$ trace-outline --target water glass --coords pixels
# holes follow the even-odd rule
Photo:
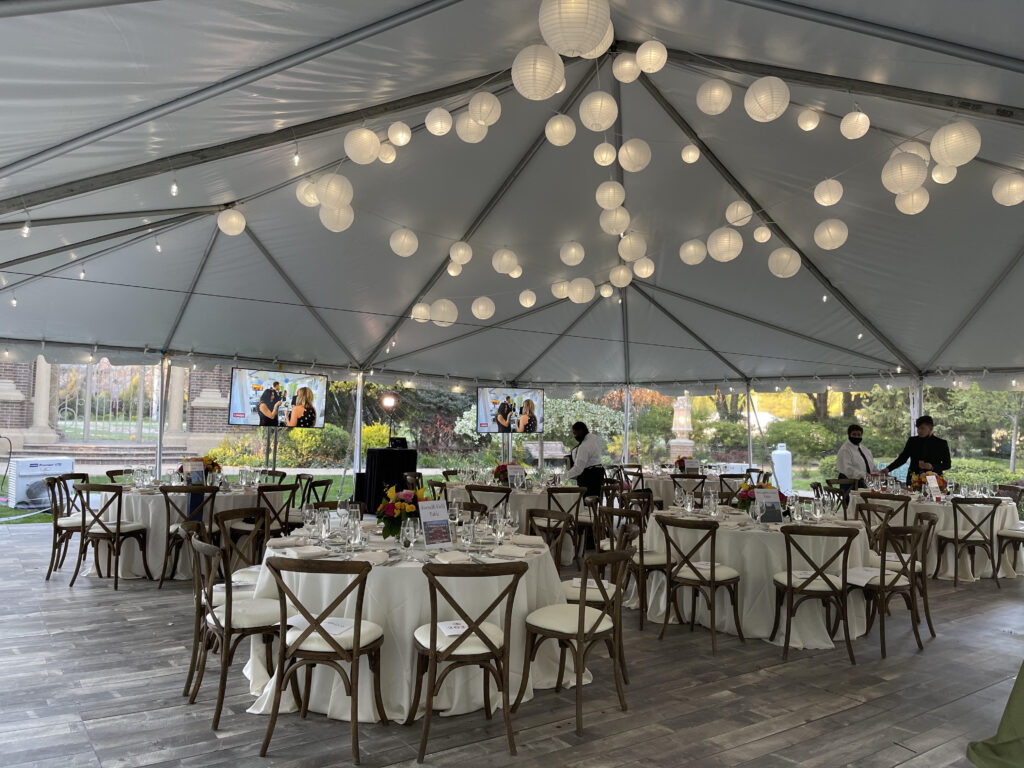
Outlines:
[[[693,512],[695,505],[695,498],[693,493],[689,491],[685,491],[683,494],[683,500],[682,505],[684,510],[687,514],[691,514]]]
[[[812,514],[813,518],[816,522],[820,522],[824,515],[824,505],[822,499],[814,499],[812,503]]]
[[[343,522],[347,522],[351,517],[351,512],[348,501],[339,500],[337,504],[337,514],[339,519]]]
[[[319,527],[320,537],[322,541],[326,541],[330,537],[332,526],[331,515],[325,510],[319,513]]]
[[[508,520],[499,517],[496,525],[493,531],[494,535],[495,544],[499,546],[502,544],[505,536],[509,529]]]
[[[804,505],[798,499],[794,502],[789,502],[789,509],[791,518],[794,523],[801,523],[804,519]]]
[[[310,505],[304,505],[301,509],[303,528],[308,531],[315,530],[316,524],[316,510]]]
[[[414,519],[407,519],[402,522],[400,531],[399,542],[403,550],[404,556],[407,561],[412,559],[411,553],[417,539],[417,526],[415,525],[418,521]]]
[[[348,520],[346,524],[346,541],[349,547],[353,551],[361,547],[363,541],[362,526],[360,522],[356,520]]]

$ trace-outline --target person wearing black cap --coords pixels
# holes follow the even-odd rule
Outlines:
[[[910,463],[909,472],[915,474],[929,471],[940,475],[951,466],[949,447],[947,442],[933,434],[934,422],[931,416],[924,415],[916,419],[917,435],[909,437],[900,455],[884,469],[887,473],[901,466],[909,459]]]
[[[595,435],[590,433],[586,424],[582,422],[577,422],[572,425],[572,434],[579,444],[570,451],[571,466],[566,475],[568,479],[575,478],[578,486],[586,487],[586,496],[600,496],[602,484],[604,480],[604,469],[601,463],[603,448],[603,442]]]

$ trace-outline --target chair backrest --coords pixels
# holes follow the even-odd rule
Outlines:
[[[569,514],[574,522],[578,520],[581,506],[586,491],[585,487],[577,486],[564,486],[560,487],[550,487],[546,489],[548,509],[556,509]]]
[[[548,509],[532,508],[527,510],[527,530],[529,534],[542,536],[555,557],[560,553],[563,541],[567,532],[574,525],[574,518],[567,512],[555,509]]]
[[[267,478],[271,478],[278,484],[282,484],[287,476],[286,472],[282,470],[278,470],[268,469],[265,473]]]
[[[438,663],[446,661],[468,640],[475,639],[483,643],[491,653],[500,658],[509,652],[511,641],[511,624],[513,604],[519,581],[529,568],[526,562],[519,561],[497,564],[447,564],[428,563],[422,567],[428,582],[430,605],[430,652]],[[500,579],[512,577],[484,610],[473,616],[463,607],[465,600],[455,596],[446,588],[444,581],[451,579]],[[450,616],[462,620],[467,626],[445,649],[440,650],[437,643],[438,623]],[[483,631],[480,625],[504,603],[501,627],[504,639],[502,647],[497,646],[492,638]],[[484,584],[474,583],[469,588],[474,594],[478,594],[484,589]],[[461,588],[455,592],[461,594]]]
[[[308,484],[312,482],[314,478],[313,474],[305,473],[299,473],[294,476],[294,481],[300,486],[299,496],[305,504]]]
[[[877,552],[884,551],[880,549],[882,534],[885,528],[889,526],[897,516],[899,509],[883,504],[878,504],[862,501],[856,505],[855,511],[857,519],[861,520],[865,526],[871,548]],[[899,527],[900,521],[896,520],[894,524]]]
[[[262,556],[261,548],[268,531],[268,511],[262,507],[249,507],[215,512],[214,518],[220,537],[221,546],[224,550],[226,567],[228,572],[260,564]],[[253,522],[253,529],[237,540],[231,536],[231,526],[235,521]]]
[[[418,490],[423,488],[423,473],[416,471],[412,471],[403,473],[406,490]]]
[[[990,546],[994,539],[994,523],[996,510],[1003,502],[1003,498],[977,498],[953,498],[952,503],[954,512],[953,521],[954,538],[963,539],[969,538],[976,534],[986,543]],[[988,507],[988,511],[982,511],[979,519],[975,519],[977,512],[972,517],[972,512],[966,507]]]
[[[706,480],[706,476],[698,473],[672,473],[670,477],[672,481],[674,492],[682,491],[694,494],[695,505],[702,505]]]
[[[631,509],[640,511],[643,514],[644,520],[642,528],[646,531],[647,523],[654,507],[653,491],[650,488],[637,491],[631,491],[621,494],[620,499],[620,504],[623,509]]]
[[[741,486],[745,481],[748,476],[744,473],[726,473],[719,475],[719,491],[720,503],[727,505],[733,505],[738,499],[738,494]]]
[[[428,486],[431,497],[435,500],[439,500],[443,499],[446,503],[448,501],[447,486],[447,482],[432,479],[428,481]]]
[[[110,537],[119,536],[122,519],[122,489],[119,485],[86,483],[76,483],[73,487],[76,497],[76,503],[81,514],[83,533],[88,532],[95,535],[104,535]],[[108,494],[109,498],[96,510],[92,509],[90,503],[90,493]],[[103,520],[104,516],[112,512],[114,520]]]
[[[494,510],[507,504],[511,491],[510,487],[498,485],[474,484],[467,484],[465,488],[471,502],[476,503],[482,503],[488,506],[488,510]]]
[[[223,632],[230,632],[233,604],[232,584],[230,578],[222,580],[224,552],[216,546],[200,540],[194,536],[190,536],[187,540],[192,549],[193,590],[195,599],[204,612],[205,623],[212,623],[215,628]],[[219,583],[223,583],[223,619],[212,610],[218,605],[214,598],[215,586]]]
[[[486,504],[477,502],[470,502],[461,502],[461,508],[463,512],[467,512],[479,518],[482,516],[486,517],[488,512],[488,508]]]
[[[716,542],[719,522],[714,520],[688,520],[666,515],[656,515],[655,520],[661,529],[666,545],[666,566],[672,578],[680,578],[695,581],[703,585],[716,582]],[[697,534],[697,540],[692,544],[680,545],[669,529],[690,531]],[[710,549],[707,561],[696,559],[702,548],[707,545]],[[700,562],[710,562],[710,567],[703,572],[694,564]]]
[[[61,484],[56,476],[49,476],[44,480],[50,505],[53,525],[56,527],[59,519],[68,516],[67,508],[62,496]]]
[[[116,483],[123,482],[125,478],[130,479],[133,475],[133,469],[129,467],[130,468],[122,468],[107,470],[105,473],[111,483]]]
[[[998,487],[998,496],[1009,498],[1019,507],[1022,499],[1024,499],[1024,486],[1011,485],[1005,484],[1000,484]]]
[[[628,491],[636,491],[646,489],[646,483],[643,471],[638,465],[634,468],[628,468],[630,465],[623,465],[622,474],[622,479],[623,487]]]
[[[892,526],[886,525],[881,530],[879,539],[880,545],[879,551],[881,555],[878,588],[882,590],[898,588],[904,586],[897,583],[900,578],[905,579],[909,584],[911,594],[916,594],[915,566],[914,561],[919,558],[921,547],[921,539],[925,533],[925,526]]]
[[[836,478],[832,479],[826,479],[826,485],[823,490],[828,493],[833,494],[844,507],[848,504],[849,500],[850,491],[856,489],[860,483],[859,479],[847,478]]]
[[[452,481],[453,479],[457,480],[459,477],[459,471],[454,469],[442,470],[442,475],[445,481],[448,482]]]
[[[849,555],[852,544],[860,530],[846,526],[793,525],[783,525],[780,529],[785,538],[788,581],[797,591],[805,589],[819,577],[835,597],[843,599],[846,592]],[[821,558],[813,557],[800,542],[807,538],[815,538],[833,540],[838,544],[831,554],[827,554],[828,546],[822,548],[824,553]],[[797,581],[794,577],[794,573],[798,568],[809,572]],[[839,573],[829,572],[829,567],[838,562]]]
[[[934,540],[935,530],[938,523],[938,515],[931,511],[924,510],[916,512],[913,525],[921,527],[923,531],[920,543],[920,551],[917,559],[923,564],[927,563],[928,555],[931,544]],[[921,575],[926,576],[923,570]],[[922,564],[922,568],[926,567]]]
[[[771,471],[749,466],[745,471],[746,482],[752,485],[755,485],[760,482],[768,482],[771,476]]]
[[[327,478],[326,479],[314,480],[307,482],[304,489],[301,494],[301,499],[300,506],[313,503],[325,501],[333,484],[333,479]]]
[[[589,555],[584,559],[580,585],[578,619],[576,635],[577,641],[587,645],[597,631],[603,619],[608,616],[617,627],[621,621],[621,604],[624,581],[636,549],[631,546],[623,550],[615,550]],[[588,608],[598,608],[599,614],[595,617]],[[588,624],[587,617],[588,613],[594,617]],[[605,578],[608,573],[606,585]]]
[[[268,531],[273,529],[275,524],[282,530],[287,529],[289,513],[295,502],[295,497],[299,487],[297,483],[262,484],[257,486],[257,495],[259,505],[268,511]]]
[[[862,502],[874,504],[883,504],[893,508],[894,513],[891,517],[892,523],[899,526],[909,526],[912,522],[909,518],[909,506],[911,499],[910,495],[885,493],[870,491],[862,491],[860,495]]]
[[[173,524],[182,524],[188,521],[195,521],[205,525],[213,525],[216,495],[219,489],[214,486],[161,486],[160,491],[164,497],[166,516],[165,520],[167,531]]]
[[[600,505],[605,506],[613,506],[622,490],[621,484],[617,481],[610,481],[606,480],[601,486]]]
[[[54,513],[54,525],[59,517],[81,515],[81,510],[77,496],[73,489],[73,485],[79,483],[88,483],[90,479],[88,473],[65,473],[55,477],[55,491],[57,495],[57,501],[61,508],[60,513]]]

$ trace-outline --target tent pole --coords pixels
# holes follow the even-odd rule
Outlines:
[[[923,414],[923,378],[917,378],[915,382],[911,387],[909,391],[910,425],[911,434],[916,434],[916,420]]]
[[[161,353],[159,377],[160,397],[158,431],[156,450],[156,462],[155,471],[158,479],[163,477],[163,442],[165,431],[165,425],[166,409],[168,389],[168,380],[166,369],[167,358],[166,353]]]
[[[746,383],[746,415],[748,442],[748,467],[753,467],[753,446],[751,424],[751,387],[749,379]]]
[[[629,450],[630,432],[631,408],[631,396],[630,387],[627,382],[624,386],[624,434],[622,458],[622,463],[630,463],[629,458],[630,454]]]
[[[362,429],[362,409],[364,389],[364,371],[358,371],[356,378],[356,410],[353,425],[354,448],[353,463],[353,479],[355,482],[355,474],[362,471],[361,457],[362,445],[361,433]]]

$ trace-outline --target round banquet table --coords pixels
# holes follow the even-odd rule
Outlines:
[[[415,686],[416,655],[413,640],[414,629],[430,620],[428,583],[421,567],[428,554],[419,548],[416,561],[374,566],[367,579],[363,610],[364,619],[375,622],[385,629],[381,660],[381,688],[387,717],[400,722],[408,715]],[[524,558],[530,567],[519,583],[513,604],[510,668],[510,695],[514,698],[521,684],[525,645],[525,619],[529,612],[544,606],[566,602],[552,558],[547,551]],[[465,668],[452,672],[433,703],[442,715],[456,715],[484,708],[481,670]],[[350,720],[350,701],[338,673],[322,665],[314,669],[310,709],[336,719]],[[285,579],[298,598],[316,614],[329,604],[348,581],[348,577],[289,573]],[[250,640],[250,656],[244,671],[250,682],[250,691],[257,699],[247,712],[255,714],[270,714],[273,702],[273,681],[266,667],[262,640],[256,636]],[[497,579],[445,580],[445,585],[472,617],[485,609],[509,581],[507,576]],[[556,644],[545,642],[532,666],[524,700],[531,699],[535,688],[554,688],[557,679],[558,657]],[[373,699],[372,676],[365,665],[359,677],[359,721],[377,722],[377,714]],[[278,590],[267,567],[261,569],[254,597],[275,598]],[[335,615],[350,617],[354,607],[354,597],[348,598]],[[281,712],[296,712],[292,696],[281,696]],[[570,658],[563,686],[572,687],[575,679]],[[491,705],[500,707],[501,698],[491,682]],[[370,538],[370,549],[386,546],[379,538]],[[459,617],[441,614],[441,621]],[[502,623],[496,612],[490,620]],[[591,682],[590,672],[585,673],[584,682]],[[417,716],[422,716],[423,696]],[[268,557],[276,553],[268,548]],[[444,601],[438,601],[440,612]]]

